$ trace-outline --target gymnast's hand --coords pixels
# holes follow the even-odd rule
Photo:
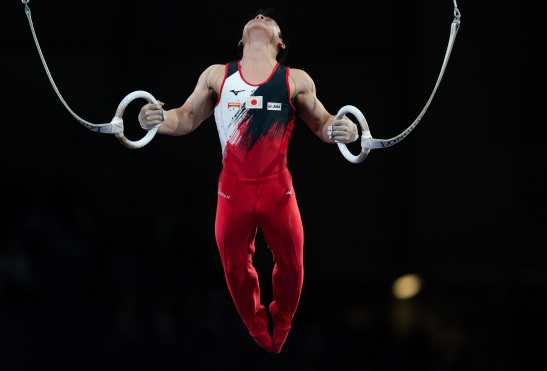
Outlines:
[[[340,120],[335,119],[329,124],[328,129],[328,136],[331,141],[338,143],[345,143],[343,144],[351,143],[357,140],[359,136],[357,125],[345,116],[343,116]]]
[[[141,109],[138,118],[140,124],[142,128],[146,130],[150,130],[159,125],[165,120],[165,113],[162,107],[164,104],[162,101],[157,104],[149,103],[144,105]]]

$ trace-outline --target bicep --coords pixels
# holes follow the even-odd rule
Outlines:
[[[326,122],[329,118],[331,116],[317,96],[314,82],[309,76],[305,76],[302,80],[301,84],[301,88],[296,96],[294,101],[300,117],[314,133],[318,133],[321,128],[322,124]]]
[[[215,100],[215,92],[212,87],[211,80],[214,76],[216,66],[211,66],[201,74],[193,91],[182,106],[178,110],[192,119],[192,121],[198,125],[209,117],[213,111]]]

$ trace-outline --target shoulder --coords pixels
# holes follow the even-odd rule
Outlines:
[[[291,89],[293,92],[293,96],[304,93],[311,92],[315,91],[315,86],[312,78],[307,72],[302,69],[290,68],[289,75],[289,82],[291,85]]]
[[[203,71],[202,76],[206,78],[208,82],[214,82],[214,81],[219,79],[223,79],[225,74],[225,65],[221,64],[212,64]]]
[[[289,82],[293,98],[300,94],[313,93],[315,92],[315,85],[310,75],[305,71],[301,69],[297,68],[289,68]]]
[[[221,85],[225,75],[225,65],[221,64],[212,64],[202,71],[199,79],[198,84],[202,86],[213,90],[218,91]]]
[[[290,68],[290,76],[295,82],[302,83],[308,83],[313,81],[308,73],[302,69],[292,68]]]

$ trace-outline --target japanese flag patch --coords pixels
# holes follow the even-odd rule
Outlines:
[[[247,98],[246,104],[246,108],[249,109],[262,109],[263,107],[263,97],[261,96],[251,96]]]

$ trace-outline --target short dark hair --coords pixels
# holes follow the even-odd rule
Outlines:
[[[279,36],[281,37],[285,45],[285,49],[280,48],[276,58],[278,62],[282,64],[286,61],[288,53],[288,45],[289,47],[287,36],[287,23],[285,18],[283,14],[277,10],[273,8],[265,8],[257,10],[253,15],[248,18],[253,18],[260,14],[267,17],[272,18],[277,24],[279,26],[280,32]]]

